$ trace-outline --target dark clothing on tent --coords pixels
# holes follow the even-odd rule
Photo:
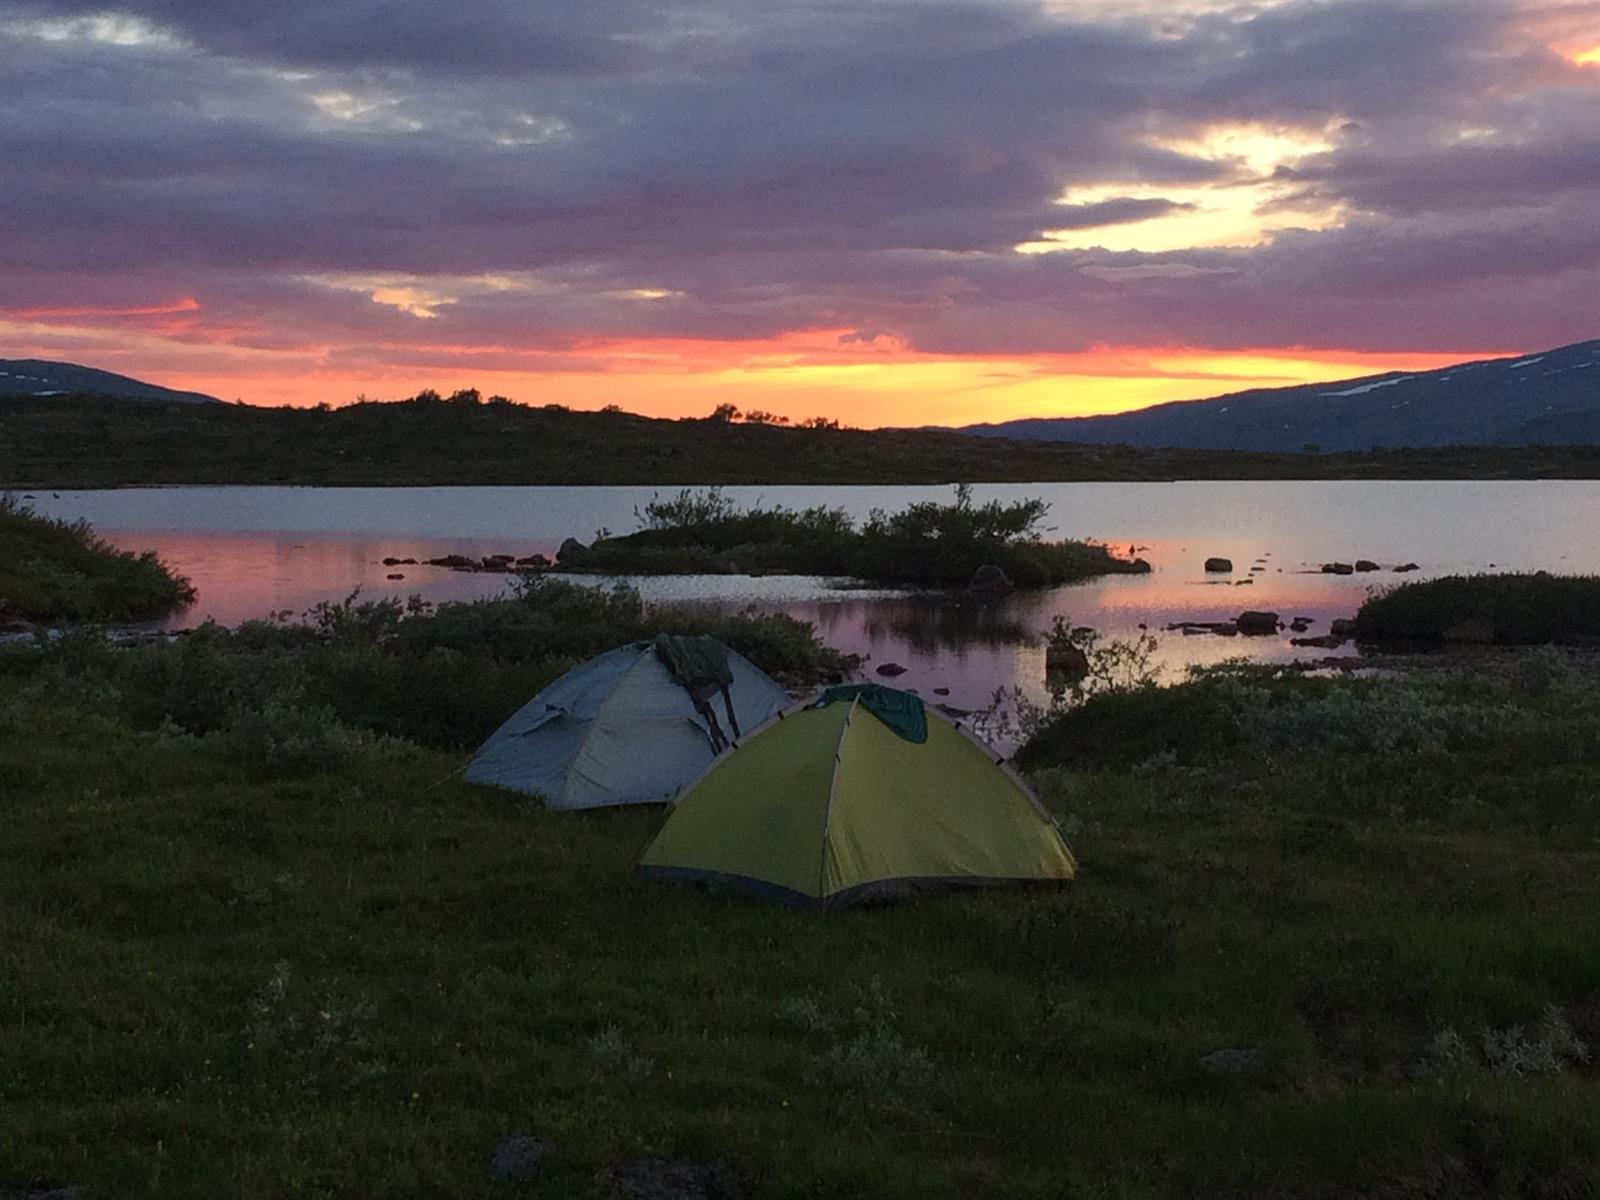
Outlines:
[[[814,706],[820,708],[836,702],[857,701],[902,739],[917,744],[925,743],[928,737],[928,726],[925,708],[920,698],[906,691],[869,683],[839,685],[826,688]]]
[[[713,749],[720,753],[731,741],[723,732],[711,704],[711,699],[720,692],[734,740],[741,736],[729,691],[733,678],[725,646],[710,637],[660,634],[654,640],[655,652],[674,680],[688,692],[697,710],[706,722]]]

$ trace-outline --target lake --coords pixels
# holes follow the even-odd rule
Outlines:
[[[1231,638],[1164,631],[1174,622],[1227,620],[1250,608],[1312,618],[1311,634],[1325,633],[1332,618],[1352,616],[1370,589],[1442,574],[1506,569],[1600,574],[1600,481],[1184,481],[1173,482],[977,485],[975,500],[1042,498],[1050,503],[1051,536],[1093,538],[1151,561],[1151,575],[1121,576],[984,603],[882,590],[843,590],[830,581],[806,577],[705,576],[630,580],[649,602],[688,601],[789,613],[814,623],[829,644],[869,657],[868,669],[892,661],[907,668],[895,683],[923,691],[946,686],[955,705],[980,708],[998,687],[1020,686],[1036,697],[1043,696],[1043,632],[1056,614],[1113,638],[1134,636],[1142,626],[1160,637],[1159,662],[1168,673],[1241,655],[1272,662],[1356,653],[1292,647],[1288,637]],[[184,628],[209,616],[228,625],[276,612],[297,615],[319,600],[343,597],[358,587],[366,597],[419,595],[440,602],[503,594],[509,578],[422,566],[385,567],[383,557],[553,553],[568,535],[586,542],[602,527],[621,534],[639,527],[636,511],[663,487],[444,487],[414,488],[175,487],[33,493],[35,509],[50,516],[88,520],[112,543],[133,550],[155,549],[199,588],[196,605],[165,625]],[[859,519],[876,507],[892,511],[918,500],[951,498],[948,487],[777,487],[725,488],[742,505],[840,506]],[[1320,563],[1360,558],[1382,563],[1383,571],[1342,577],[1319,573]],[[1233,573],[1208,577],[1202,565],[1210,555],[1233,559]],[[1421,569],[1399,576],[1390,568],[1409,561]]]

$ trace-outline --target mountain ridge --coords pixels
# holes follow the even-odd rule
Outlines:
[[[74,363],[32,359],[0,359],[0,398],[90,395],[139,400],[194,404],[224,403],[211,395],[168,388],[111,372]]]
[[[1087,417],[1031,418],[958,427],[958,432],[975,436],[1146,447],[1287,452],[1313,449],[1328,452],[1468,446],[1600,445],[1600,338],[1521,356],[1470,361],[1422,372],[1391,372],[1317,384],[1247,390],[1209,398],[1170,402],[1124,413]]]

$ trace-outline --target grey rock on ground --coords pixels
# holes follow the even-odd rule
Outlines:
[[[490,1177],[528,1183],[536,1177],[541,1162],[549,1153],[551,1148],[548,1142],[529,1136],[511,1136],[502,1140],[493,1153],[490,1166]]]
[[[605,1174],[601,1194],[619,1200],[743,1200],[751,1194],[751,1188],[725,1159],[706,1164],[656,1158],[620,1161]]]

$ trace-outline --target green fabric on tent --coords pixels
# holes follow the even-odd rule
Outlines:
[[[816,707],[824,707],[835,703],[859,700],[860,704],[903,739],[916,744],[924,743],[928,736],[928,725],[925,707],[920,698],[908,692],[875,683],[838,685],[825,689],[816,702]]]
[[[680,685],[691,690],[698,684],[712,682],[720,686],[730,685],[733,678],[725,647],[713,638],[705,636],[672,635],[659,632],[654,641],[654,648],[659,658]]]
[[[914,744],[864,709],[864,697],[792,710],[719,760],[685,794],[639,862],[640,872],[664,878],[726,881],[795,906],[828,907],[899,895],[930,885],[1056,882],[1072,878],[1076,865],[1057,827],[1021,781],[999,764],[990,750],[936,713],[927,713],[926,741]]]
[[[690,696],[697,710],[706,723],[714,749],[720,752],[729,744],[729,737],[722,732],[710,700],[720,692],[733,738],[741,737],[729,690],[733,677],[726,646],[708,636],[673,635],[658,632],[654,642],[655,653],[674,679]]]

